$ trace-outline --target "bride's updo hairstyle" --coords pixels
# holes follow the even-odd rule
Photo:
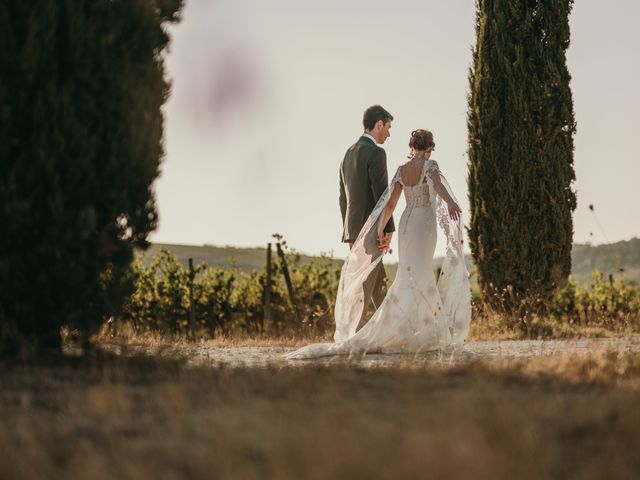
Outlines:
[[[433,135],[430,131],[422,129],[418,129],[411,132],[411,137],[409,143],[409,147],[417,151],[423,151],[436,146],[433,140]]]

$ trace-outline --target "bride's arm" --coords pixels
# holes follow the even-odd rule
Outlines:
[[[447,203],[449,215],[452,220],[456,221],[460,218],[461,210],[459,206],[451,196],[447,190],[442,183],[440,177],[439,173],[435,173],[431,175],[435,192]]]
[[[399,199],[402,190],[402,186],[399,182],[395,182],[395,186],[388,203],[384,210],[382,214],[381,220],[378,224],[378,229],[377,231],[379,240],[384,236],[384,229],[387,223],[391,217]]]

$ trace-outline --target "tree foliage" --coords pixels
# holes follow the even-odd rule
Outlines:
[[[163,153],[163,120],[161,108],[168,95],[168,85],[164,77],[163,52],[169,40],[163,24],[177,20],[183,0],[7,0],[0,4],[0,154],[0,222],[3,230],[0,240],[0,349],[17,349],[25,345],[60,348],[60,328],[63,324],[87,334],[99,327],[105,315],[118,310],[123,296],[128,293],[128,269],[135,247],[146,247],[148,233],[156,227],[157,217],[152,187]]]
[[[530,308],[533,300],[539,307],[554,294],[557,288],[564,285],[571,270],[572,212],[577,204],[572,185],[574,178],[573,159],[575,124],[566,58],[570,37],[568,18],[573,0],[478,0],[476,22],[477,37],[469,79],[470,89],[468,114],[469,164],[468,184],[471,213],[469,232],[472,253],[478,274],[478,281],[485,298],[496,306],[510,310],[524,306]]]

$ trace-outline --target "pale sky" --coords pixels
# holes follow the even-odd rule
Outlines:
[[[166,156],[156,188],[161,226],[150,238],[153,242],[264,247],[275,231],[284,235],[290,246],[304,253],[332,252],[336,257],[345,257],[347,249],[340,241],[341,221],[338,204],[338,167],[346,149],[360,137],[362,112],[370,105],[380,103],[396,117],[386,144],[389,177],[406,158],[409,134],[416,127],[432,130],[437,146],[433,155],[461,203],[465,224],[469,218],[467,193],[466,118],[469,68],[474,41],[474,0],[337,1],[305,2],[298,0],[188,0],[182,22],[171,29],[172,43],[166,69],[174,87],[166,108]],[[640,140],[637,117],[640,106],[640,0],[576,0],[570,20],[572,35],[568,59],[577,125],[575,160],[578,207],[574,214],[574,242],[597,244],[640,236],[640,223],[634,211],[640,206],[640,155],[635,144]],[[604,232],[600,230],[587,205],[593,204]],[[405,204],[401,199],[395,212],[397,220]],[[435,255],[445,252],[440,241]]]

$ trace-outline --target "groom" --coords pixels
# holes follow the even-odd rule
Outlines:
[[[340,166],[340,206],[343,223],[343,232],[342,241],[352,247],[362,227],[380,198],[388,186],[388,179],[385,150],[379,146],[390,136],[389,131],[393,119],[392,115],[379,105],[370,106],[364,113],[363,118],[364,133],[357,142],[348,149]],[[386,275],[382,262],[379,262],[364,284],[364,304],[358,330],[366,323],[366,316],[369,304],[372,300],[375,310],[379,307],[385,295],[384,288],[386,281]],[[383,251],[389,250],[392,234],[395,229],[392,217],[384,228],[385,240],[379,247]]]

